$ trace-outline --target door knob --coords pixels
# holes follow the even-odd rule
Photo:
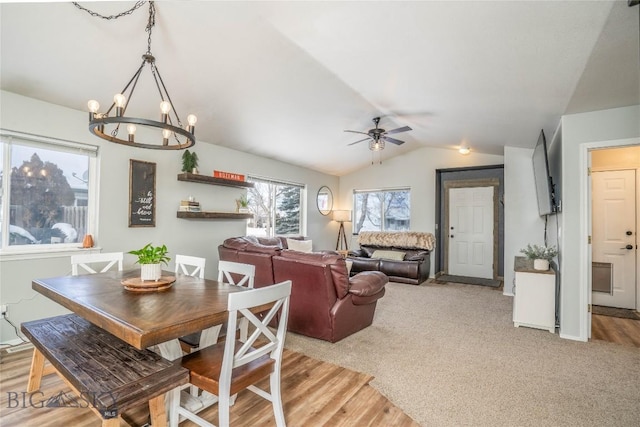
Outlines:
[[[629,236],[630,236],[634,233],[631,231],[626,231],[626,233],[625,234]]]
[[[454,238],[454,235],[450,235],[450,238]]]
[[[633,249],[633,245],[629,244],[627,245],[625,245],[627,246],[619,249],[624,249],[631,250]]]

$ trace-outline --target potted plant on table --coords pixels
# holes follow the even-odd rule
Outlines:
[[[527,258],[533,260],[533,265],[535,270],[549,270],[549,263],[558,253],[557,249],[553,246],[543,246],[535,245],[528,244],[526,248],[520,250]]]
[[[166,245],[158,246],[154,246],[150,243],[138,250],[133,250],[128,252],[129,254],[136,255],[138,258],[137,263],[141,265],[141,281],[150,280],[158,281],[161,277],[162,269],[162,263],[167,264],[170,259],[167,255],[168,251]]]

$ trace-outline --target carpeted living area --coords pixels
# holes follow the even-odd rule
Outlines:
[[[547,331],[512,327],[512,298],[493,288],[473,285],[425,283],[419,287],[389,282],[385,297],[380,300],[372,326],[334,344],[288,333],[287,347],[313,357],[369,374],[376,378],[370,383],[423,426],[551,426],[564,425],[597,426],[621,426],[636,425],[640,415],[640,352],[636,348],[598,341],[587,343],[565,340]]]

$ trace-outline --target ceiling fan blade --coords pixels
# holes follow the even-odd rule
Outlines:
[[[404,144],[404,141],[403,141],[389,137],[385,136],[384,136],[381,138],[388,142],[398,145]]]
[[[392,134],[409,131],[413,129],[412,128],[408,126],[404,126],[402,127],[385,132],[387,134]]]
[[[361,140],[353,142],[353,143],[348,144],[348,146],[356,144],[367,140],[372,139],[369,137],[367,138],[365,138]]]
[[[368,133],[359,131],[348,130],[344,130],[344,132],[357,133],[366,135],[370,135]]]

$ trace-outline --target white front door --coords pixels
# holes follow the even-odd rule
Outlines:
[[[448,274],[453,275],[493,279],[494,230],[493,199],[494,186],[484,187],[454,188],[449,189],[449,203],[448,258]]]
[[[629,309],[635,309],[636,301],[636,223],[635,217],[636,203],[636,181],[635,170],[592,172],[592,261],[603,266],[612,265],[612,293],[592,291],[592,304]],[[593,289],[599,288],[594,280]]]

